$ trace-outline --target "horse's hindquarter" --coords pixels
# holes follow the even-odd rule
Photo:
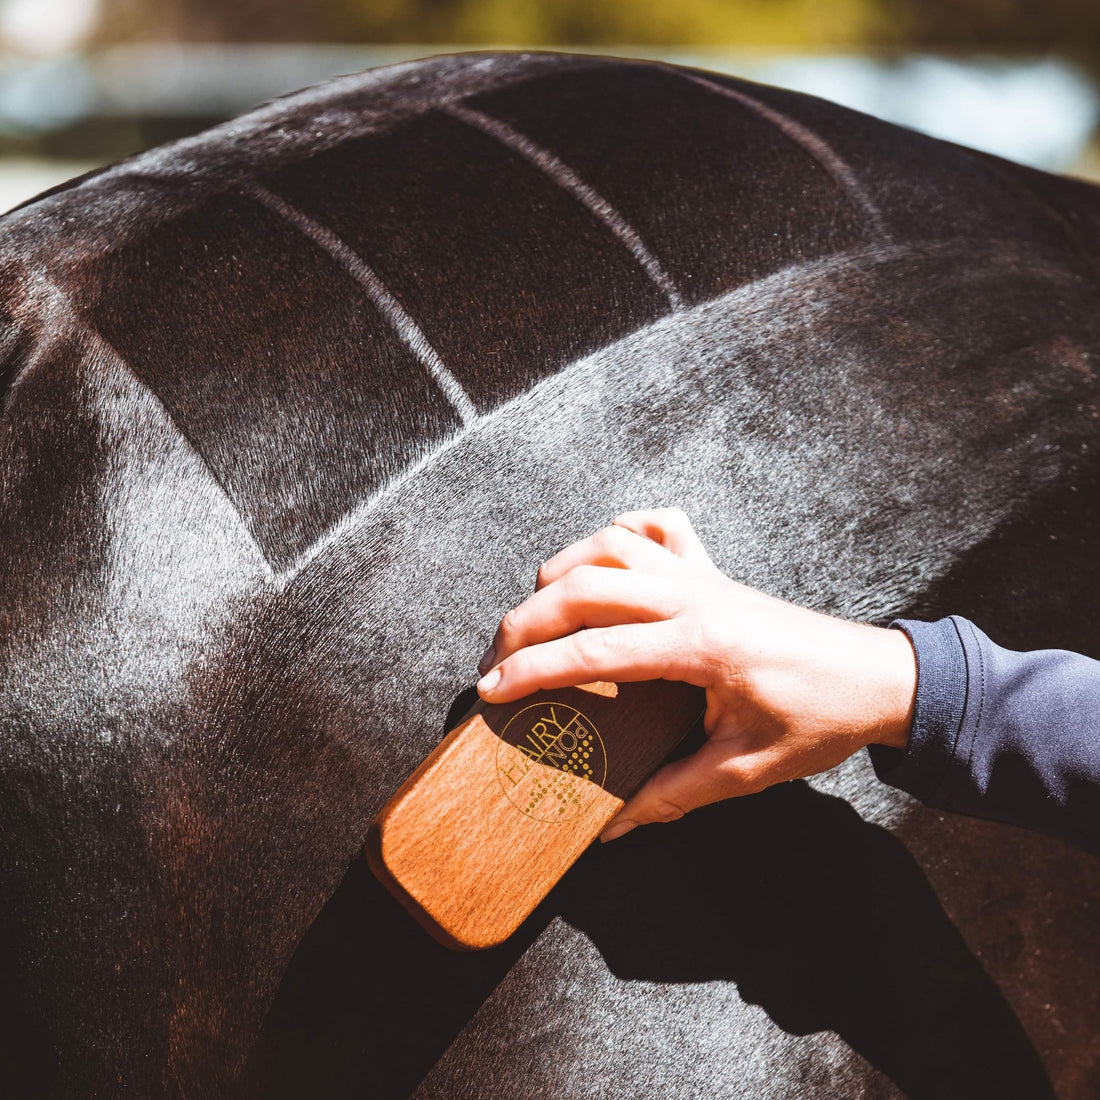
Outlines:
[[[749,582],[835,612],[883,619],[921,602],[1047,494],[1090,484],[1100,328],[1094,273],[1094,196],[798,96],[652,66],[562,58],[473,58],[405,66],[276,104],[218,132],[137,160],[8,219],[13,324],[23,337],[11,355],[5,408],[4,861],[23,1027],[17,1033],[30,1075],[52,1060],[61,1092],[225,1092],[234,1076],[271,1091],[362,1081],[375,1096],[407,1092],[458,1035],[421,1090],[435,1096],[893,1094],[1030,1095],[1045,1089],[1027,1038],[987,973],[1001,984],[1065,1097],[1089,1094],[1100,1000],[1082,981],[1100,951],[1081,915],[1099,889],[1092,862],[1051,842],[917,811],[853,762],[837,775],[709,811],[589,855],[520,939],[560,913],[492,995],[520,948],[460,963],[408,930],[369,885],[346,884],[313,933],[355,946],[340,968],[308,937],[250,1064],[243,1065],[291,953],[354,857],[375,809],[427,751],[498,614],[524,594],[545,555],[624,509],[662,502],[685,506],[724,567]],[[910,838],[960,936],[914,862],[881,825]],[[1078,576],[1033,576],[1066,594]]]

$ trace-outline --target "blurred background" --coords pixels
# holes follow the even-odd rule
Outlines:
[[[270,98],[337,74],[451,50],[487,48],[566,49],[668,59],[804,90],[926,132],[1051,170],[1100,180],[1100,0],[631,0],[0,0],[0,211],[77,173],[213,124]]]

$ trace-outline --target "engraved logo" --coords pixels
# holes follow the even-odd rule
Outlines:
[[[604,743],[592,722],[576,708],[559,702],[541,702],[527,707],[515,714],[503,729],[497,755],[497,773],[504,793],[517,808],[535,820],[564,822],[576,817],[591,807],[597,786],[605,782],[607,765]]]

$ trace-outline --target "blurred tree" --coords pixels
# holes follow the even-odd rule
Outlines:
[[[349,24],[378,41],[421,40],[417,36],[443,41],[548,45],[571,43],[591,45],[604,44],[777,45],[799,47],[852,44],[872,36],[880,14],[877,0],[831,0],[826,6],[818,0],[628,0],[384,0],[341,0]]]
[[[247,42],[276,40],[555,46],[560,45],[673,45],[768,46],[792,48],[966,49],[1056,51],[1090,61],[1100,58],[1100,0],[828,0],[609,0],[311,0],[102,0],[101,41],[168,40]]]
[[[338,41],[349,36],[340,13],[344,0],[318,0],[305,4],[289,0],[147,0],[100,0],[101,16],[97,39],[105,43],[148,41],[250,42],[260,41]]]
[[[854,44],[872,37],[881,16],[881,0],[832,0],[826,7],[817,0],[679,0],[675,5],[656,0],[314,0],[309,4],[283,0],[102,0],[101,40],[271,41],[282,40],[394,43],[521,44],[550,46],[564,44],[750,44],[802,47]]]
[[[967,49],[994,48],[1003,51],[1023,51],[1052,50],[1093,62],[1100,60],[1100,4],[1095,0],[888,0],[889,7],[897,13],[906,28],[906,44]]]

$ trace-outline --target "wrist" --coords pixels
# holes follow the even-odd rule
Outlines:
[[[911,641],[903,631],[889,628],[873,628],[876,632],[876,646],[881,660],[877,717],[867,743],[888,746],[904,751],[907,746],[913,722],[917,683],[916,657]]]

